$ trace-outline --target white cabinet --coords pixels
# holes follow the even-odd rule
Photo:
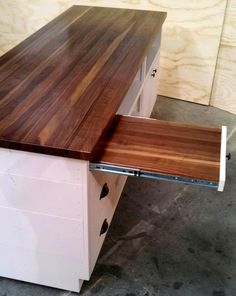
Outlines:
[[[113,174],[89,171],[89,162],[80,160],[0,148],[0,261],[0,276],[6,277],[63,289],[79,292],[84,279],[89,280],[104,240],[127,177]],[[158,68],[158,61],[157,54],[160,44],[160,36],[158,36],[140,68],[117,113],[125,115],[131,115],[149,117],[156,100],[156,89],[158,76],[152,77],[153,67]]]

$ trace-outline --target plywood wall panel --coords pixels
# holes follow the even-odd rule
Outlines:
[[[21,0],[10,1],[0,0],[0,55],[2,54],[24,39],[73,4],[130,8],[167,11],[168,16],[163,29],[163,35],[160,65],[160,76],[159,93],[163,95],[204,104],[209,104],[210,96],[219,44],[226,3],[226,0],[178,0],[116,0],[112,1],[104,0],[52,0],[48,1],[44,0]]]
[[[211,105],[222,109],[230,112],[236,114],[236,0],[229,0],[228,2],[223,30],[219,53],[216,70],[214,82],[212,92]]]
[[[225,1],[179,1],[170,1],[168,11],[173,13],[169,14],[169,21],[166,27],[165,33],[163,37],[161,61],[160,93],[167,96],[203,104],[208,104],[209,102],[212,84],[219,45],[222,26],[225,7]]]

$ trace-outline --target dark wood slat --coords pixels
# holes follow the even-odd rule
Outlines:
[[[93,161],[108,164],[121,166],[138,169],[151,172],[174,175],[182,177],[186,177],[219,182],[221,135],[221,129],[189,125],[179,123],[157,120],[146,119],[117,115],[110,126],[108,131],[104,137],[99,141]]]
[[[16,140],[19,140],[26,136],[29,140],[33,140],[40,132],[45,125],[47,130],[47,135],[49,135],[50,125],[50,120],[53,120],[57,111],[60,115],[59,120],[60,131],[61,129],[60,122],[63,122],[63,130],[66,129],[63,116],[67,110],[73,110],[69,96],[74,94],[73,89],[83,84],[77,81],[83,82],[87,74],[98,60],[102,53],[106,48],[106,42],[99,52],[95,45],[101,41],[101,37],[94,34],[92,29],[98,20],[100,24],[100,28],[104,30],[103,38],[108,26],[111,25],[115,18],[108,16],[105,19],[103,14],[98,12],[94,18],[88,13],[86,14],[87,18],[84,20],[79,20],[78,26],[85,21],[90,22],[90,26],[85,26],[84,30],[81,30],[79,35],[74,33],[78,31],[76,27],[71,27],[70,39],[66,43],[62,45],[62,49],[49,57],[47,61],[40,64],[37,70],[32,72],[30,78],[25,80],[23,84],[18,89],[13,101],[5,100],[8,104],[4,105],[6,111],[10,117],[8,122],[0,122],[0,128],[4,127],[5,131],[5,135],[10,134],[15,131]],[[24,116],[18,117],[17,112],[23,113],[22,102],[26,108],[26,112],[30,114],[26,121]],[[69,50],[70,56],[65,56],[65,50]],[[75,59],[81,59],[79,64],[74,63]],[[18,107],[14,107],[17,101],[21,103]],[[78,109],[84,112],[82,104]],[[30,132],[34,134],[33,138],[28,136]],[[0,118],[6,116],[2,111]],[[80,95],[74,101],[81,100]],[[8,111],[11,106],[14,112]],[[0,102],[0,106],[3,106],[3,102]],[[41,113],[45,115],[41,119]],[[20,128],[16,132],[16,126]],[[32,127],[30,131],[27,126]],[[80,50],[78,52],[78,46],[80,46]],[[24,134],[28,130],[28,135]],[[82,101],[87,103],[86,99]]]
[[[166,13],[120,9],[78,6],[74,6],[0,58],[0,146],[31,151],[79,158],[89,160],[98,141],[108,127],[134,78],[138,69],[154,39],[159,32],[166,16]]]

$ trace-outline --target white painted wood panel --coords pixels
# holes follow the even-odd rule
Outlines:
[[[144,61],[137,73],[135,78],[130,87],[119,108],[116,114],[127,115],[127,112],[130,113],[131,111],[134,107],[134,105],[141,92],[143,85],[145,77],[145,69],[144,69],[146,64],[145,61]],[[130,111],[128,112],[127,110],[128,110]]]
[[[150,66],[148,67],[149,71],[146,78],[144,85],[141,102],[141,116],[148,117],[150,117],[151,114],[156,101],[157,95],[157,90],[159,75],[159,60],[160,56],[158,50],[158,53]]]
[[[223,192],[225,184],[226,178],[226,158],[227,150],[226,152],[227,142],[227,128],[226,126],[222,126],[221,137],[221,143],[220,160],[220,169],[219,182],[218,191],[219,191]]]
[[[79,278],[83,277],[86,263],[84,255],[83,226],[83,222],[70,219],[63,219],[45,215],[34,214],[29,212],[10,209],[0,207],[0,276],[2,276],[59,288],[75,291],[79,291]]]
[[[83,279],[87,279],[89,266],[88,255],[88,242],[85,232],[88,228],[86,203],[87,195],[87,185],[88,163],[84,161],[60,157],[0,148],[0,235],[0,275],[6,277],[79,292]]]
[[[0,148],[0,173],[10,173],[16,175],[29,177],[58,182],[82,184],[82,175],[86,169],[83,161],[55,156],[41,154],[8,149]]]
[[[71,219],[82,220],[83,216],[82,199],[82,184],[56,182],[28,177],[21,176],[10,174],[4,174],[0,173],[0,206],[9,208],[26,210],[32,212],[56,216]]]

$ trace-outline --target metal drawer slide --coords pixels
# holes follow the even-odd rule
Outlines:
[[[128,176],[139,177],[149,178],[157,180],[169,181],[173,182],[184,183],[188,184],[205,186],[213,188],[218,188],[219,184],[218,182],[214,182],[205,180],[195,179],[190,178],[163,174],[144,171],[143,170],[124,167],[122,167],[106,164],[94,163],[90,163],[90,170],[93,171],[99,171],[103,172],[112,173]]]

